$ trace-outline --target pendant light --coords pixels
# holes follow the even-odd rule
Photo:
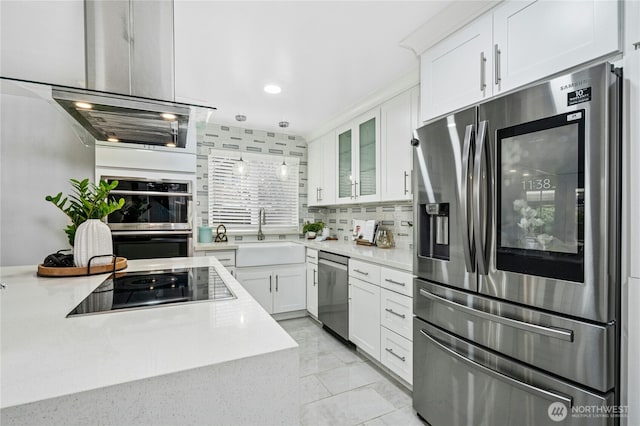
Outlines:
[[[242,177],[247,176],[249,172],[249,167],[247,162],[243,161],[242,156],[240,156],[240,159],[234,163],[233,168],[232,170],[234,175]]]
[[[285,181],[288,179],[290,171],[289,168],[283,158],[283,163],[279,166],[278,167],[276,172],[277,178],[281,181]]]

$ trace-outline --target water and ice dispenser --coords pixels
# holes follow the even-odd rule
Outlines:
[[[429,203],[427,204],[421,204],[419,210],[419,230],[420,234],[419,245],[419,256],[445,260],[449,260],[450,256],[449,235],[449,203]]]

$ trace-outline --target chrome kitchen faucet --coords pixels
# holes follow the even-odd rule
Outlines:
[[[259,211],[258,218],[258,233],[257,238],[260,242],[261,241],[265,239],[265,237],[262,231],[262,224],[266,224],[265,218],[266,219],[265,213],[265,209],[260,207]]]

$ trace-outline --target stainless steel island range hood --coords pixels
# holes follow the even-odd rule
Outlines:
[[[173,1],[104,0],[85,0],[85,37],[87,90],[63,87],[52,87],[52,96],[72,117],[99,141],[127,143],[185,148],[189,118],[192,110],[192,105],[175,102],[174,83]]]

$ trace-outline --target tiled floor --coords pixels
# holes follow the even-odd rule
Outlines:
[[[303,318],[281,321],[280,325],[299,343],[300,363],[300,417],[302,425],[328,425],[335,426],[362,425],[371,426],[390,425],[407,426],[423,424],[412,409],[412,401],[410,392],[396,383],[374,366],[365,358],[339,341],[321,328],[317,323],[308,318]]]

